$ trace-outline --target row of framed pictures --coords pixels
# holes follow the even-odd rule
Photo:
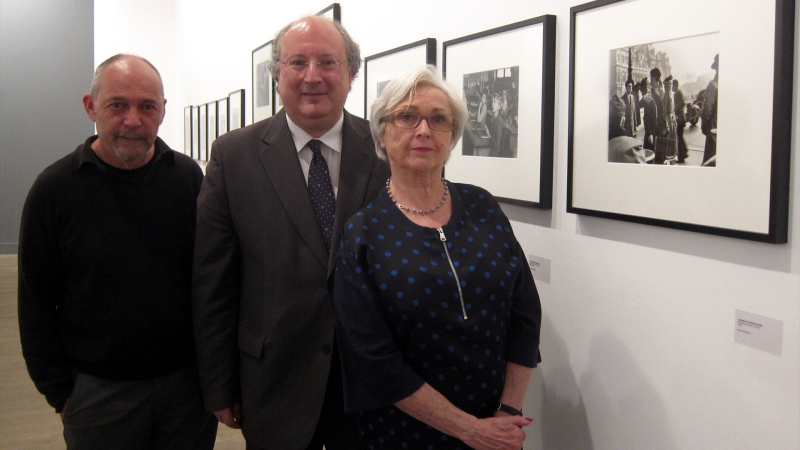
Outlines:
[[[692,0],[677,0],[666,9],[659,0],[598,0],[571,8],[570,41],[567,194],[566,212],[770,243],[787,243],[789,207],[795,0],[743,0],[733,12],[723,0],[711,0],[698,4]],[[546,15],[443,42],[442,77],[466,100],[470,120],[445,169],[447,179],[484,186],[503,202],[545,208],[552,206],[555,69],[555,16]],[[436,39],[428,38],[364,58],[364,115],[390,79],[412,67],[436,62]],[[720,59],[727,75],[719,78]],[[625,18],[657,18],[657,20],[621,20]]]
[[[225,98],[194,106],[185,106],[184,111],[184,153],[199,161],[209,161],[211,147],[215,139],[225,133],[245,126],[245,89],[240,89],[232,92]]]
[[[444,174],[451,181],[475,184],[486,188],[502,202],[547,209],[551,208],[552,198],[555,74],[556,16],[546,15],[446,41],[442,45],[442,77],[465,99],[469,114],[463,137],[452,151]],[[437,43],[435,38],[427,38],[364,58],[364,117],[369,117],[369,108],[392,78],[411,68],[426,64],[436,65]]]

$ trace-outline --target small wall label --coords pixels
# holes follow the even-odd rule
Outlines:
[[[734,342],[760,350],[778,356],[782,356],[783,322],[778,320],[743,311],[736,310],[735,325]]]

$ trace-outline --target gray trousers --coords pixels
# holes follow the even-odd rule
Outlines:
[[[190,449],[207,450],[213,449],[216,437],[217,423],[215,417],[204,409],[197,373],[195,365],[158,379],[128,381],[110,380],[79,373],[64,415],[64,437],[69,450],[117,449],[122,450]]]

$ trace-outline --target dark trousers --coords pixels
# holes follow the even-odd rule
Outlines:
[[[213,450],[216,437],[217,422],[212,414],[205,411],[202,401],[196,366],[192,366],[158,379],[129,381],[109,380],[83,374],[78,375],[64,415],[64,436],[68,449],[84,450],[103,449],[128,450],[184,449],[189,450]]]
[[[331,366],[324,399],[320,415],[312,441],[305,450],[322,450],[324,444],[326,450],[357,450],[361,448],[357,434],[357,427],[354,414],[344,414],[343,383],[338,345],[334,345]],[[271,450],[247,443],[246,450]]]

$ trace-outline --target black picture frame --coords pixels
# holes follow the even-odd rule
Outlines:
[[[186,106],[184,109],[184,144],[183,153],[191,157],[192,156],[193,134],[192,132],[193,128],[193,106]]]
[[[217,137],[221,136],[229,131],[229,106],[228,97],[227,97],[217,100],[217,120],[218,124],[217,129]]]
[[[488,189],[498,200],[506,203],[543,209],[552,208],[556,40],[556,16],[544,15],[443,42],[442,73],[444,79],[467,98],[470,117],[463,137],[452,151],[444,172],[449,180],[476,184]],[[481,106],[484,94],[492,100],[494,120],[490,129],[486,105]]]
[[[207,113],[207,135],[205,157],[205,161],[210,161],[210,153],[212,145],[218,136],[217,132],[218,124],[217,116],[218,112],[218,103],[217,100],[206,103]]]
[[[364,58],[364,117],[369,118],[369,107],[377,97],[381,84],[389,81],[399,74],[417,65],[424,64],[436,65],[437,52],[436,54],[437,42],[435,38],[426,38]]]
[[[341,8],[339,3],[333,3],[327,7],[317,13],[316,15],[323,16],[335,21],[341,23]]]
[[[275,112],[275,90],[273,85],[274,81],[268,67],[271,56],[273,40],[270,41],[258,47],[251,52],[251,77],[252,82],[251,99],[252,123],[271,117]]]
[[[199,120],[200,114],[200,106],[192,106],[192,146],[190,156],[194,159],[199,160],[200,156],[200,124]]]
[[[228,98],[228,131],[232,131],[239,128],[243,128],[245,125],[245,89],[239,89],[229,93]]]
[[[200,161],[207,161],[208,132],[207,104],[198,105],[199,111],[198,121],[199,127],[198,126],[199,145],[199,151],[197,159]]]
[[[599,0],[570,8],[570,22],[568,155],[566,211],[570,213],[721,236],[777,244],[787,243],[788,236],[795,18],[795,0],[750,0],[739,2],[729,15],[692,13],[710,20],[692,22],[676,31],[670,29],[669,8],[651,1]],[[688,167],[679,165],[617,164],[612,158],[611,134],[604,134],[614,122],[609,111],[610,66],[608,80],[594,63],[604,58],[611,63],[608,52],[627,47],[647,45],[653,46],[705,34],[719,33],[719,52],[707,61],[714,74],[715,109],[702,139],[707,153],[710,139],[714,158],[702,153],[703,166],[713,161],[713,167]],[[608,15],[617,17],[646,16],[649,10],[659,13],[665,23],[653,22],[646,28],[636,26],[625,34],[608,33],[599,36],[597,30],[607,27]],[[698,5],[711,11],[730,10],[730,5],[720,0]],[[640,61],[628,56],[628,78]],[[627,140],[637,149],[638,134]],[[754,92],[755,86],[766,95],[741,95]]]

